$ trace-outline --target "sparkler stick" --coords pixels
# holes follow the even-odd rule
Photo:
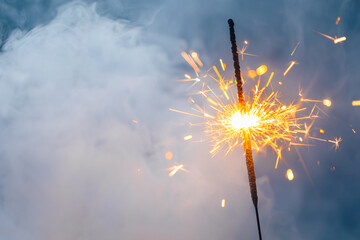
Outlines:
[[[246,162],[248,174],[250,189],[252,201],[255,209],[257,221],[258,231],[260,240],[262,239],[261,235],[261,231],[258,210],[258,200],[256,183],[256,179],[252,154],[251,140],[250,135],[245,129],[243,136],[245,154],[246,158]],[[243,85],[242,81],[239,60],[237,50],[236,38],[234,28],[234,23],[232,19],[229,19],[228,22],[229,25],[231,46],[234,64],[234,68],[237,88],[238,92],[238,99],[240,106],[245,107],[245,102],[243,92]]]

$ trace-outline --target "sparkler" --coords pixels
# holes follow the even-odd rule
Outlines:
[[[226,64],[220,59],[220,67],[213,66],[205,72],[201,70],[199,55],[193,52],[189,54],[184,52],[181,54],[193,69],[196,74],[195,78],[186,73],[183,82],[192,82],[191,87],[200,86],[202,90],[195,92],[202,96],[203,106],[197,104],[196,98],[188,98],[196,113],[191,113],[170,108],[172,111],[200,118],[205,121],[199,124],[203,126],[207,135],[212,141],[211,155],[225,148],[226,155],[239,146],[244,145],[251,195],[256,214],[260,240],[261,235],[258,211],[258,200],[254,165],[252,157],[252,149],[260,151],[267,146],[272,148],[277,157],[275,167],[276,169],[282,157],[282,150],[290,151],[292,147],[303,146],[310,146],[305,140],[317,140],[334,144],[334,149],[338,148],[341,137],[333,140],[318,139],[315,134],[310,134],[311,129],[320,112],[324,112],[316,105],[321,103],[327,107],[331,106],[331,99],[317,100],[305,99],[300,90],[296,104],[295,99],[289,104],[283,104],[277,91],[269,90],[269,86],[274,87],[270,84],[276,73],[272,72],[267,80],[262,77],[268,70],[267,66],[262,65],[255,70],[248,69],[246,76],[254,81],[254,85],[248,93],[244,95],[243,86],[247,81],[242,82],[238,52],[242,53],[237,48],[233,21],[229,20],[236,84],[232,79],[227,79],[220,73],[226,71]],[[183,166],[175,165],[168,169],[173,175],[178,171],[184,171]],[[206,79],[214,80],[217,84],[215,89]],[[306,103],[314,103],[312,108],[301,107]],[[236,85],[237,91],[236,97],[232,90]],[[289,173],[286,177],[290,180],[294,175]],[[260,87],[261,83],[260,78],[267,83]],[[190,139],[189,135],[184,138],[185,142]],[[256,84],[257,75],[259,79]]]
[[[249,131],[243,130],[243,137],[244,147],[246,158],[246,162],[248,174],[251,196],[252,200],[255,210],[256,214],[259,237],[260,240],[262,239],[261,234],[261,230],[258,211],[258,200],[256,183],[256,179],[252,154],[251,140]],[[241,77],[241,73],[238,55],[237,50],[236,38],[234,28],[234,23],[232,19],[229,19],[228,21],[230,33],[231,46],[234,64],[234,68],[237,88],[239,105],[240,109],[245,109],[246,107],[245,101],[243,93],[243,85]],[[257,118],[253,116],[249,115],[246,119],[243,120],[245,124],[256,125]],[[233,115],[237,117],[231,119],[233,124],[236,128],[240,128],[240,122],[233,122],[237,120],[242,118],[235,115]],[[238,116],[239,115],[241,111],[238,112]]]

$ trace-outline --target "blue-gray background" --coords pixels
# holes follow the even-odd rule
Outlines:
[[[360,99],[359,67],[360,53],[360,2],[355,0],[339,1],[282,0],[266,1],[189,1],[103,0],[99,1],[73,2],[61,0],[33,1],[0,0],[0,239],[105,239],[257,239],[254,214],[250,199],[241,149],[226,157],[209,155],[209,144],[200,142],[202,135],[199,129],[189,128],[186,122],[194,119],[170,112],[167,108],[190,109],[187,102],[188,86],[175,81],[191,71],[180,55],[181,51],[197,50],[208,67],[222,57],[230,65],[227,19],[234,18],[239,42],[246,40],[250,42],[249,51],[260,56],[245,58],[241,65],[255,68],[261,64],[267,64],[275,73],[276,81],[282,80],[288,93],[295,96],[300,87],[308,98],[317,99],[331,98],[333,105],[325,109],[328,116],[319,120],[314,130],[325,129],[325,138],[343,137],[339,150],[334,152],[327,143],[317,142],[315,147],[301,148],[299,156],[295,151],[285,154],[286,162],[281,162],[278,170],[273,169],[275,157],[270,152],[255,154],[258,181],[263,239],[360,239],[360,137],[360,108],[351,106],[351,101]],[[190,173],[180,172],[170,179],[164,169],[175,163],[183,163]],[[348,38],[344,43],[336,45],[312,30]],[[291,59],[298,62],[284,79],[281,75]],[[296,179],[290,183],[284,176],[287,168],[292,168]],[[168,161],[163,157],[166,151],[174,152],[174,160]],[[184,142],[181,138],[187,134],[194,134],[194,141]],[[225,197],[228,205],[222,210],[219,202]],[[300,40],[300,44],[293,57],[289,54]],[[342,17],[339,25],[334,25],[338,16]],[[308,174],[301,162],[303,158]]]

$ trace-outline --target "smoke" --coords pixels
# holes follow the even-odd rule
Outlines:
[[[127,20],[115,20],[99,15],[94,5],[77,2],[68,4],[59,8],[56,17],[47,24],[36,27],[29,32],[17,30],[13,32],[4,46],[0,57],[1,135],[1,188],[0,235],[5,239],[149,239],[233,239],[239,234],[247,238],[256,235],[255,218],[247,192],[248,188],[244,166],[241,161],[209,157],[207,144],[183,143],[185,117],[167,111],[173,105],[187,107],[184,92],[176,81],[179,70],[170,66],[179,64],[180,57],[174,60],[170,55],[184,45],[181,41],[160,35],[157,40],[146,32],[143,27],[134,25]],[[165,170],[176,162],[182,162],[191,173],[180,172],[171,179]],[[271,198],[260,191],[263,204],[263,213],[272,207]],[[170,40],[176,48],[163,48],[158,42]],[[166,151],[174,152],[174,160],[168,161],[163,157]],[[228,207],[221,210],[220,203],[222,198],[226,198]],[[269,188],[265,177],[259,183],[265,189]],[[198,130],[191,130],[195,136]]]
[[[190,128],[185,123],[194,119],[168,111],[169,107],[186,110],[190,106],[186,103],[188,87],[176,81],[191,70],[180,56],[180,51],[197,50],[206,65],[211,66],[220,57],[227,63],[231,61],[230,44],[228,40],[227,18],[233,18],[236,24],[238,41],[249,40],[249,53],[258,54],[258,58],[244,58],[242,68],[265,64],[281,75],[297,42],[301,42],[296,52],[296,60],[300,63],[293,68],[285,84],[296,93],[300,84],[306,94],[320,99],[330,97],[334,105],[327,120],[322,118],[322,126],[330,136],[341,136],[345,138],[342,152],[328,152],[329,146],[321,145],[301,153],[313,180],[309,182],[295,152],[275,171],[271,156],[260,153],[255,156],[256,171],[258,178],[260,216],[264,236],[274,239],[318,239],[324,236],[350,239],[357,234],[359,223],[353,209],[359,198],[358,194],[343,194],[344,185],[356,185],[359,154],[357,149],[358,135],[353,135],[348,126],[358,129],[358,115],[349,104],[350,99],[359,98],[355,80],[359,73],[356,65],[359,54],[359,18],[354,9],[358,9],[358,3],[350,0],[340,4],[335,1],[286,1],[278,0],[270,2],[236,1],[149,1],[118,1],[106,0],[93,5],[91,1],[81,2],[53,1],[22,4],[16,1],[0,2],[0,10],[8,21],[1,21],[3,43],[0,62],[0,238],[17,240],[60,239],[253,239],[257,237],[255,216],[248,191],[247,175],[241,149],[228,157],[218,156],[211,158],[208,144],[202,142],[200,129]],[[346,44],[336,46],[314,33],[313,29],[332,35],[348,34]],[[180,172],[170,179],[165,169],[177,163],[183,163],[190,173]],[[288,183],[284,176],[287,167],[292,167],[296,180]],[[331,32],[337,15],[341,15],[342,19],[336,33]],[[170,162],[163,157],[170,150],[175,156]],[[195,139],[185,142],[182,138],[191,133]],[[220,208],[221,198],[226,198],[226,208]],[[337,170],[333,172],[329,170],[335,165]]]

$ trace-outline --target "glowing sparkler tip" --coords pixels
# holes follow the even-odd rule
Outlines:
[[[257,126],[259,123],[259,119],[256,115],[252,115],[242,114],[238,111],[231,116],[230,120],[230,124],[234,129],[238,130],[251,127]]]

